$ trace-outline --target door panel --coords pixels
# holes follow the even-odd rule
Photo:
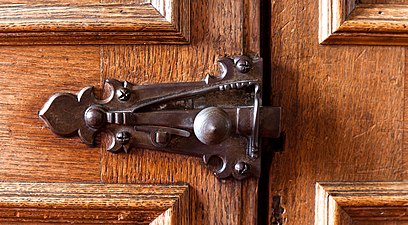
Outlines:
[[[0,185],[0,223],[5,224],[137,224],[188,225],[189,218],[188,189],[188,185],[162,185],[96,184],[52,183],[12,183],[2,182]]]
[[[190,12],[188,0],[138,0],[116,1],[63,1],[38,1],[34,3],[30,1],[3,1],[0,4],[0,44],[17,45],[44,44],[153,44],[163,43],[184,44],[189,43],[190,29]]]
[[[367,223],[376,225],[387,224],[407,224],[408,218],[407,211],[408,197],[407,199],[408,187],[408,182],[324,182],[316,184],[316,208],[315,225],[322,225],[337,224],[342,225],[367,224]]]
[[[272,95],[272,103],[283,107],[283,129],[286,134],[286,141],[282,152],[275,154],[270,171],[269,195],[271,212],[274,206],[272,196],[281,196],[281,205],[284,209],[283,218],[284,224],[314,224],[315,206],[315,182],[326,182],[345,181],[349,182],[366,181],[398,181],[407,179],[407,162],[405,129],[406,101],[405,93],[406,51],[404,47],[398,46],[389,47],[377,46],[330,45],[324,46],[318,44],[318,26],[319,5],[317,1],[272,1],[271,37]],[[270,212],[269,223],[273,225],[276,215]]]
[[[0,59],[3,75],[1,87],[5,88],[3,93],[7,104],[17,104],[21,107],[0,108],[2,115],[9,115],[4,120],[4,135],[0,141],[4,141],[0,173],[2,180],[18,183],[22,181],[39,182],[92,182],[133,184],[163,184],[186,183],[190,186],[189,201],[183,203],[191,209],[186,217],[190,219],[190,224],[257,224],[257,200],[258,182],[255,177],[240,182],[232,179],[220,181],[201,163],[199,158],[141,149],[133,149],[128,153],[113,154],[105,151],[104,144],[104,136],[100,138],[101,148],[91,148],[82,144],[78,138],[66,139],[54,136],[44,125],[37,115],[41,107],[53,93],[62,91],[77,92],[83,87],[93,85],[97,87],[96,95],[102,95],[105,79],[116,78],[138,84],[193,81],[203,79],[207,73],[216,74],[220,71],[216,60],[220,57],[244,54],[260,56],[259,37],[259,1],[246,0],[210,1],[191,0],[190,18],[187,22],[184,14],[180,11],[184,24],[191,23],[191,34],[190,43],[186,45],[187,33],[177,32],[184,38],[183,45],[175,45],[175,42],[168,42],[174,45],[151,44],[129,45],[140,42],[121,39],[117,43],[115,38],[102,42],[93,35],[90,41],[68,35],[64,38],[47,39],[12,39],[8,44],[25,44],[20,47],[0,46]],[[35,44],[59,44],[63,43],[78,44],[73,46],[27,46],[28,43]],[[14,115],[29,118],[17,124]],[[107,43],[113,45],[78,45],[83,43]],[[24,97],[15,102],[7,99],[14,97]],[[59,5],[60,1],[49,1],[50,5]],[[14,136],[19,142],[9,142]],[[11,126],[13,132],[7,131],[7,126]],[[174,0],[169,3],[187,2]],[[89,1],[80,1],[83,5]],[[19,87],[19,92],[12,89]],[[120,3],[129,1],[113,1]],[[136,33],[134,39],[139,40]]]
[[[354,44],[407,45],[408,36],[406,30],[405,17],[408,11],[408,5],[400,3],[391,2],[376,3],[375,1],[367,3],[363,3],[356,1],[326,0],[320,0],[320,9],[319,18],[320,22],[319,37],[319,41],[323,44]]]

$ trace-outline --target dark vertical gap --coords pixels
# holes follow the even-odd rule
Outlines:
[[[280,202],[281,204],[281,196],[277,195],[272,197],[272,217],[273,215],[272,224],[270,225],[283,225],[283,219],[282,215],[284,212],[284,208],[282,208]]]
[[[262,104],[265,106],[271,106],[271,101],[270,97],[271,93],[271,39],[270,41],[271,33],[271,0],[260,0],[260,45],[260,53],[263,60],[263,82],[262,97],[263,95]],[[269,224],[268,220],[269,212],[269,174],[270,166],[272,161],[273,153],[272,151],[266,151],[267,148],[263,147],[261,159],[261,173],[258,184],[258,225],[265,225]]]

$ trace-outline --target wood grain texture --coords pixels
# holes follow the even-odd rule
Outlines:
[[[272,92],[271,99],[273,105],[283,107],[282,127],[287,137],[281,153],[275,154],[270,171],[270,196],[281,196],[281,204],[284,209],[284,224],[295,224],[310,225],[314,223],[315,182],[354,181],[395,181],[407,179],[408,163],[406,144],[406,98],[404,85],[406,81],[406,49],[399,46],[322,46],[317,42],[318,22],[315,16],[318,11],[318,2],[312,0],[300,1],[278,1],[272,0],[271,37]],[[271,212],[268,219],[271,225],[274,217]],[[270,198],[270,209],[273,202]]]
[[[50,47],[41,46],[35,47],[8,47],[2,46],[0,50],[0,115],[0,180],[37,181],[63,181],[67,182],[92,181],[100,181],[100,150],[89,148],[76,139],[66,139],[57,137],[49,131],[38,117],[38,112],[51,94],[59,91],[78,92],[81,86],[87,86],[92,83],[97,84],[99,80],[99,47],[93,47],[58,46]]]
[[[0,4],[0,44],[7,45],[50,44],[132,44],[161,43],[184,44],[189,42],[190,29],[189,0],[139,0],[120,3],[91,3],[87,2],[67,3],[59,3],[44,1],[26,4]]]
[[[141,185],[97,184],[51,183],[12,183],[0,182],[0,223],[5,224],[53,224],[57,223],[70,224],[155,224],[170,225],[189,225],[189,212],[188,185]]]
[[[357,4],[353,1],[331,0],[320,0],[319,27],[319,42],[322,44],[354,44],[377,45],[408,45],[408,29],[406,24],[408,8],[407,3],[402,3],[396,4],[391,2],[382,4],[376,3],[359,3]]]
[[[172,46],[168,45],[152,46],[101,46],[103,78],[115,78],[121,80],[127,80],[136,84],[195,81],[203,79],[207,73],[218,73],[219,68],[216,62],[218,57],[236,55],[244,53],[259,54],[259,22],[254,21],[254,18],[259,18],[259,5],[255,4],[249,7],[250,1],[238,0],[218,1],[214,0],[204,1],[191,1],[192,16],[191,25],[191,44],[187,46]],[[190,196],[191,212],[191,224],[197,225],[204,224],[238,224],[256,224],[257,216],[257,180],[253,178],[247,181],[239,182],[233,180],[219,181],[197,158],[148,150],[134,149],[128,154],[121,154],[115,155],[102,151],[102,181],[110,183],[153,183],[186,182],[191,186]],[[247,10],[250,10],[251,18],[247,17]]]
[[[405,224],[408,220],[408,214],[407,210],[408,198],[408,182],[341,182],[335,183],[325,182],[316,184],[316,214],[315,225],[331,225],[335,224],[342,225],[352,225],[359,221],[375,223],[376,221],[385,222],[400,221],[396,224]],[[342,211],[345,213],[336,213],[336,211]]]
[[[244,53],[259,54],[259,22],[253,22],[253,18],[259,18],[259,5],[254,5],[250,0],[234,1],[212,1],[192,1],[194,32],[191,45],[176,46],[172,45],[114,45],[92,46],[0,46],[0,66],[2,75],[0,79],[2,103],[0,121],[1,148],[0,161],[0,180],[10,181],[69,182],[91,182],[122,183],[126,186],[132,187],[131,183],[165,184],[180,183],[189,183],[192,191],[187,194],[188,200],[178,202],[185,207],[190,206],[191,211],[182,213],[184,217],[190,219],[189,224],[257,224],[257,179],[252,179],[240,182],[233,180],[219,181],[197,158],[147,150],[135,149],[128,155],[107,153],[104,149],[90,148],[80,142],[78,138],[64,139],[54,136],[44,125],[37,115],[39,109],[54,92],[76,92],[82,87],[93,85],[102,88],[104,79],[113,77],[137,83],[156,83],[160,82],[201,80],[207,73],[217,73],[219,69],[216,61],[217,57],[237,55]],[[88,222],[99,213],[90,209],[90,214],[81,214],[73,209],[65,209],[64,212],[36,208],[22,212],[18,215],[45,221],[44,217],[53,222],[52,218],[61,216],[75,222],[84,221]],[[170,219],[172,211],[166,210],[150,224],[162,224]],[[13,218],[4,223],[11,224],[16,214],[7,214],[11,208],[1,208],[0,214],[3,212]],[[118,4],[124,1],[105,1],[101,4]],[[57,206],[58,202],[51,202],[47,207]],[[79,1],[79,5],[88,4],[88,1]],[[155,1],[151,4],[158,4],[163,1]],[[38,192],[48,187],[39,187]],[[113,211],[104,215],[115,215]],[[3,197],[4,203],[10,198]],[[101,215],[99,218],[112,219]],[[54,0],[51,4],[58,4]],[[250,16],[246,16],[247,9]]]
[[[403,129],[403,148],[402,152],[403,154],[403,159],[402,163],[405,170],[403,172],[403,179],[407,179],[408,175],[408,147],[407,149],[408,143],[408,134],[407,136],[408,127],[408,80],[406,76],[408,75],[408,57],[404,57],[405,63],[405,69],[404,90],[404,111],[403,113],[404,117],[403,122],[404,120]],[[405,49],[405,55],[407,55],[408,54],[408,50],[406,47]]]
[[[261,30],[260,23],[261,18],[260,11],[261,0],[244,0],[243,8],[245,9],[243,15],[243,31],[245,36],[244,41],[243,52],[248,55],[259,55],[261,46],[260,41]]]

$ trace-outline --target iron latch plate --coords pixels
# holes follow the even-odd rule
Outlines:
[[[218,178],[224,179],[232,176],[238,180],[251,176],[259,176],[262,138],[278,138],[281,131],[280,120],[282,110],[278,107],[263,107],[261,99],[262,77],[262,58],[236,57],[219,59],[221,73],[217,76],[208,75],[203,81],[197,82],[152,84],[146,85],[137,85],[112,79],[106,81],[106,98],[100,99],[96,98],[92,87],[86,87],[77,94],[65,93],[56,93],[47,101],[39,113],[40,117],[55,134],[62,136],[70,136],[78,134],[82,141],[87,144],[93,146],[95,142],[95,136],[102,132],[107,134],[110,139],[106,149],[112,153],[127,152],[132,148],[145,148],[202,157],[204,164],[208,166]]]

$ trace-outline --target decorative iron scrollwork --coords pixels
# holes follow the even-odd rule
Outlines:
[[[40,117],[55,134],[62,136],[69,136],[78,134],[82,141],[89,145],[94,145],[96,135],[102,132],[107,133],[110,139],[106,150],[114,153],[122,151],[127,152],[133,147],[159,150],[203,157],[203,162],[211,169],[217,177],[222,179],[232,176],[239,180],[249,176],[260,176],[260,147],[261,137],[268,138],[277,138],[280,134],[280,118],[281,110],[277,107],[262,107],[261,97],[262,77],[262,59],[241,56],[232,58],[223,58],[219,60],[222,73],[218,76],[208,75],[203,81],[183,83],[167,83],[143,85],[137,85],[112,79],[106,81],[107,87],[107,97],[103,99],[97,99],[94,95],[92,87],[83,88],[77,95],[66,93],[57,93],[50,98],[39,113]]]

